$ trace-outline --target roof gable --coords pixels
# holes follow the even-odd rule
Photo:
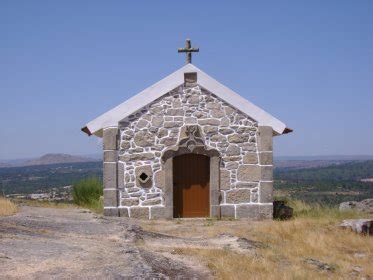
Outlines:
[[[146,106],[184,83],[184,73],[192,72],[196,72],[198,77],[197,83],[238,110],[241,111],[257,121],[260,126],[271,126],[276,135],[286,133],[291,131],[286,125],[268,113],[261,109],[233,91],[217,81],[192,64],[187,64],[175,72],[122,103],[88,123],[82,130],[90,134],[94,134],[101,137],[103,128],[117,126],[119,121]]]

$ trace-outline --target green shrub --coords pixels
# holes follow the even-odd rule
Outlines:
[[[73,199],[75,204],[85,207],[89,208],[96,211],[102,211],[103,205],[102,197],[103,195],[103,186],[101,181],[97,178],[87,178],[77,182],[77,183],[73,184]]]

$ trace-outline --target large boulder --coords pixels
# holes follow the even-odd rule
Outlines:
[[[373,199],[366,199],[359,202],[355,201],[350,201],[341,203],[339,207],[339,210],[342,211],[355,210],[361,212],[367,213],[369,214],[373,214]]]
[[[343,228],[349,229],[357,233],[364,234],[373,235],[373,219],[352,219],[350,220],[344,220],[340,226]]]
[[[339,208],[340,211],[344,211],[355,210],[358,202],[356,201],[346,201],[348,202],[344,202],[340,203]]]
[[[371,214],[373,214],[373,199],[365,199],[358,203],[357,208],[360,211],[365,212]]]

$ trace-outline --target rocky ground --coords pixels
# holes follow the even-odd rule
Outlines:
[[[88,279],[125,279],[129,278],[145,279],[208,279],[212,277],[209,270],[191,259],[178,257],[167,250],[160,250],[160,248],[170,248],[175,245],[182,246],[194,245],[209,248],[221,248],[228,245],[239,250],[245,250],[252,245],[249,241],[228,235],[222,235],[213,239],[199,238],[185,238],[146,231],[132,221],[122,218],[102,217],[84,209],[72,208],[63,209],[23,206],[17,215],[6,217],[0,217],[0,279]]]
[[[342,215],[331,210],[312,218],[303,217],[284,222],[267,220],[259,222],[242,220],[186,219],[176,219],[168,221],[130,220],[125,218],[105,217],[80,208],[50,208],[30,206],[21,206],[18,213],[12,216],[0,217],[0,279],[210,279],[214,278],[225,279],[373,279],[373,269],[370,261],[373,256],[373,241],[371,237],[340,228],[341,219],[362,217],[347,212]]]

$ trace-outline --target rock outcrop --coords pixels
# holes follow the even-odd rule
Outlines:
[[[373,219],[354,219],[350,220],[344,220],[340,226],[343,228],[350,229],[355,232],[357,233],[364,234],[373,235]]]
[[[359,202],[355,201],[350,201],[341,203],[339,207],[339,210],[342,211],[355,210],[361,212],[367,213],[369,214],[373,214],[373,199],[366,199]]]

